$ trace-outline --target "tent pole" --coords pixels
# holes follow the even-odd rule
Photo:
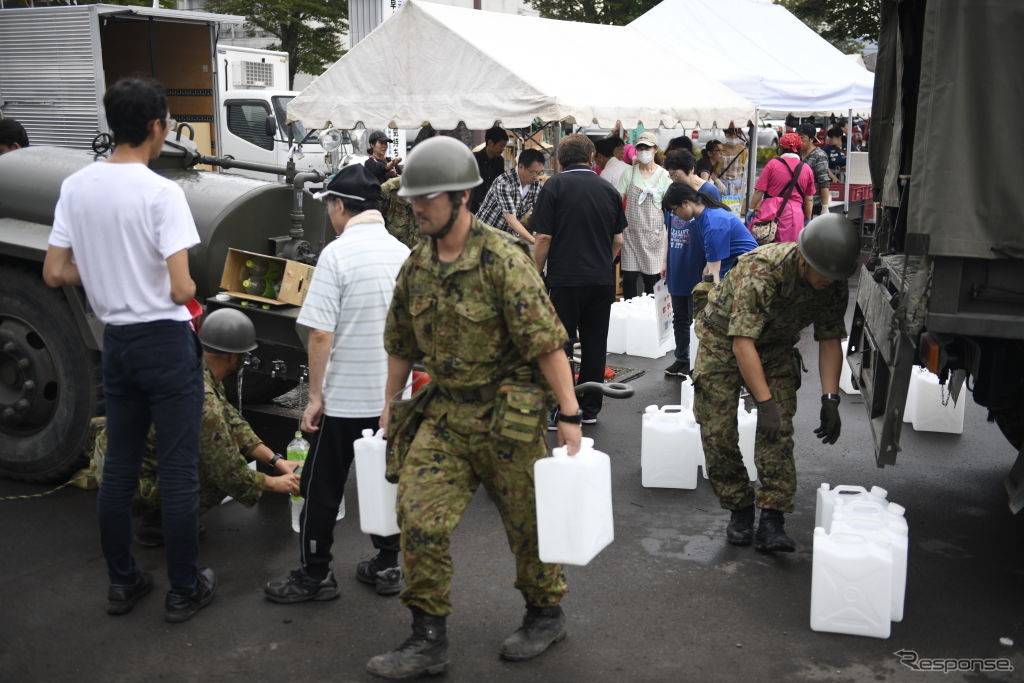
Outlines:
[[[850,166],[852,147],[853,132],[852,113],[852,108],[848,110],[847,125],[848,134],[846,144],[846,157],[847,161],[845,177],[844,210],[844,216],[849,215],[850,187]]]
[[[749,142],[750,146],[750,150],[748,162],[748,169],[746,181],[746,203],[743,218],[745,218],[746,213],[752,204],[757,163],[757,137],[759,130],[758,124],[759,116],[759,110],[755,107],[752,123],[751,133]]]

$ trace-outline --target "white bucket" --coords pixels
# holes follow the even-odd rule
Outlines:
[[[641,463],[642,485],[648,487],[686,489],[695,489],[697,484],[698,468],[703,462],[703,450],[700,438],[700,431],[690,410],[681,406],[648,406],[642,418],[641,449]]]
[[[891,546],[874,538],[847,532],[828,534],[819,526],[814,533],[810,621],[811,630],[885,638],[889,638],[891,625],[893,554]]]
[[[389,483],[385,478],[386,462],[386,445],[382,430],[378,430],[375,435],[371,429],[364,429],[361,438],[354,441],[354,446],[360,521],[360,527],[363,533],[387,536],[399,533],[396,511],[397,485]]]
[[[540,459],[534,464],[539,558],[542,562],[578,565],[586,565],[605,547],[612,542],[614,535],[611,488],[610,460],[608,455],[593,449],[593,439],[583,438],[580,452],[569,457],[565,446],[553,449],[552,456]]]
[[[823,527],[827,532],[831,532],[831,521],[835,502],[840,499],[845,500],[876,499],[887,505],[887,491],[880,487],[874,486],[869,490],[857,485],[839,485],[831,490],[828,483],[821,483],[816,495],[815,527]]]
[[[754,457],[755,450],[757,415],[757,408],[752,409],[749,413],[745,410],[743,399],[740,399],[737,410],[737,424],[739,436],[739,447],[749,478],[752,482],[757,480],[757,472]]]

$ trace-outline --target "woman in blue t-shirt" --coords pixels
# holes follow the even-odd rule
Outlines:
[[[667,189],[662,202],[663,209],[675,220],[668,222],[668,247],[666,261],[666,280],[672,299],[674,313],[673,322],[677,349],[675,362],[665,370],[666,374],[683,375],[689,371],[689,357],[680,357],[679,349],[688,351],[691,302],[690,294],[705,272],[710,273],[716,282],[720,281],[736,262],[738,256],[752,250],[758,246],[748,229],[730,209],[708,193],[696,191],[689,183],[674,182]]]

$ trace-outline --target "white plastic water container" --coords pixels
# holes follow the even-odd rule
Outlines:
[[[693,383],[690,377],[686,377],[682,380],[681,384],[680,405],[692,411],[694,407],[694,388]]]
[[[656,306],[652,296],[639,296],[629,301],[626,341],[626,351],[628,355],[650,358],[661,358],[664,354],[659,337]]]
[[[609,325],[606,350],[609,353],[613,353],[622,354],[626,353],[626,343],[628,320],[628,303],[624,301],[617,301],[612,303],[609,318]]]
[[[362,438],[355,440],[353,444],[356,471],[360,522],[360,527],[363,533],[387,536],[399,533],[396,510],[397,486],[385,480],[386,461],[386,442],[383,437],[383,431],[378,429],[376,433],[366,428],[362,433]]]
[[[940,386],[938,375],[921,368],[911,374],[911,384],[916,385],[915,396],[915,404],[912,410],[908,407],[907,413],[910,417],[910,421],[915,431],[922,431],[957,434],[962,434],[966,400],[966,394],[962,393],[955,403],[947,386]]]
[[[888,492],[883,488],[873,485],[870,490],[858,485],[839,485],[831,489],[828,483],[822,483],[819,487],[816,496],[815,527],[823,527],[827,532],[831,532],[831,523],[834,506],[837,500],[842,499],[843,501],[869,499],[879,501],[884,505],[888,504],[887,496]]]
[[[690,410],[681,406],[648,406],[642,418],[641,449],[641,465],[642,485],[646,487],[688,489],[695,489],[697,485],[698,469],[703,461],[703,451],[699,429]]]
[[[689,334],[690,340],[689,352],[690,356],[690,369],[692,370],[695,366],[699,344],[699,341],[696,335],[695,328],[695,323],[691,323]]]
[[[847,360],[847,355],[849,340],[842,341],[842,359],[841,372],[839,386],[842,391],[849,395],[858,395],[861,393],[859,389],[855,388],[852,381],[852,372]]]
[[[819,526],[814,533],[810,621],[811,630],[884,638],[889,638],[891,628],[893,553],[889,543],[872,537],[846,532],[828,534]]]
[[[614,535],[611,488],[610,459],[606,454],[594,449],[592,439],[583,437],[580,452],[570,457],[565,446],[554,448],[551,456],[537,460],[534,469],[539,557],[542,562],[585,566],[605,547],[612,542]]]
[[[918,391],[920,386],[916,381],[916,378],[919,373],[927,372],[926,369],[920,366],[914,366],[911,371],[903,417],[903,422],[908,424],[912,422],[913,414],[916,412]]]
[[[749,481],[757,481],[757,472],[754,457],[755,450],[757,415],[757,409],[753,408],[750,412],[745,411],[744,402],[740,399],[737,410],[737,424],[739,435],[739,445],[744,465],[747,470]]]
[[[906,587],[908,558],[908,529],[902,507],[892,503],[882,510],[874,503],[853,503],[844,500],[837,508],[832,521],[832,534],[853,533],[879,540],[890,545],[893,559],[891,582],[891,608],[890,617],[892,621],[900,622],[903,618]]]

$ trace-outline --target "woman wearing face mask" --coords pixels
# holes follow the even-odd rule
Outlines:
[[[625,199],[625,209],[628,226],[624,232],[624,242],[621,254],[622,287],[625,298],[632,298],[639,294],[638,278],[642,277],[644,292],[651,293],[661,274],[664,256],[664,217],[660,208],[663,194],[671,182],[667,171],[655,163],[654,156],[657,146],[657,140],[653,133],[645,132],[636,141],[637,159],[630,171],[621,175],[618,190]]]

